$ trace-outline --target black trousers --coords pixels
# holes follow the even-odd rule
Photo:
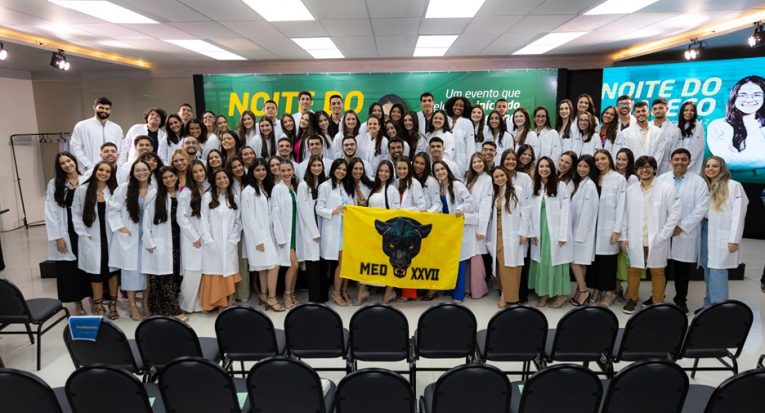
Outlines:
[[[318,261],[305,261],[306,270],[305,275],[308,291],[309,302],[326,303],[329,299],[328,292],[330,283],[329,272],[324,260],[320,260]]]
[[[689,281],[691,273],[696,265],[696,263],[688,263],[675,260],[668,260],[668,265],[666,273],[674,275],[674,282],[676,293],[673,301],[679,305],[686,304],[687,298]]]

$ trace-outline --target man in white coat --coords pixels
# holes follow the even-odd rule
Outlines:
[[[706,182],[698,175],[689,171],[689,166],[691,162],[691,154],[686,148],[678,148],[671,155],[672,171],[660,175],[658,179],[674,186],[680,198],[682,209],[680,221],[674,229],[670,242],[669,261],[669,267],[674,275],[675,295],[674,300],[675,304],[687,313],[688,308],[686,303],[690,273],[695,270],[697,259],[697,250],[700,234],[700,223],[707,213],[709,200],[709,195]]]
[[[632,185],[627,189],[626,199],[627,209],[627,219],[621,235],[622,249],[629,257],[630,263],[628,274],[628,300],[623,309],[625,313],[630,314],[636,310],[638,303],[640,283],[640,269],[650,268],[652,280],[652,303],[660,303],[664,302],[665,270],[670,244],[670,238],[675,228],[679,224],[682,207],[678,196],[673,186],[655,178],[657,163],[655,158],[648,156],[642,156],[636,160],[635,165],[640,182]]]
[[[324,141],[319,135],[312,135],[307,140],[309,152],[309,156],[298,165],[296,178],[298,182],[303,181],[305,174],[309,167],[310,157],[314,155],[322,156],[324,147],[323,146]],[[329,173],[333,160],[326,158],[322,158],[324,166],[324,173],[325,177]]]
[[[628,148],[633,152],[635,159],[644,156],[651,156],[659,162],[664,159],[666,145],[661,136],[663,130],[648,121],[648,104],[642,101],[635,104],[635,112],[636,123],[619,132],[615,140],[614,149],[616,151],[622,147]]]
[[[444,143],[442,139],[438,137],[434,137],[430,139],[429,146],[429,152],[431,159],[431,167],[435,162],[439,161],[443,161],[448,165],[449,169],[454,177],[463,182],[463,173],[460,169],[455,162],[445,157]]]
[[[292,115],[296,125],[298,125],[303,114],[306,113],[312,113],[311,107],[313,103],[312,96],[309,91],[300,91],[298,97],[299,111],[293,114]]]
[[[434,113],[434,98],[431,92],[423,92],[420,97],[421,111],[417,111],[419,132],[424,136],[426,133],[428,123],[432,117]]]
[[[124,135],[121,127],[108,119],[111,113],[112,102],[107,97],[100,97],[94,101],[93,109],[96,116],[77,123],[73,130],[70,141],[70,150],[77,159],[79,164],[80,172],[89,171],[100,161],[100,150],[102,145],[107,142],[112,142],[119,148]]]
[[[652,103],[653,125],[661,129],[660,137],[664,141],[665,149],[665,156],[661,159],[656,158],[659,163],[659,169],[658,174],[661,175],[674,169],[670,158],[671,156],[670,150],[681,137],[681,132],[679,128],[676,124],[669,121],[666,116],[668,108],[668,101],[663,98],[657,98]]]

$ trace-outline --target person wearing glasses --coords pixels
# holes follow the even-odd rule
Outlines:
[[[632,125],[636,123],[636,118],[631,114],[633,107],[633,102],[631,96],[627,95],[622,95],[617,98],[617,100],[618,128],[619,131],[623,130]]]

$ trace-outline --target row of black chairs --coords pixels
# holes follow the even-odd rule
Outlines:
[[[737,359],[741,353],[753,319],[752,311],[740,301],[726,301],[702,310],[688,326],[686,315],[674,305],[660,304],[644,308],[630,318],[624,329],[619,329],[616,317],[610,310],[595,306],[577,307],[562,317],[555,329],[549,329],[543,313],[529,306],[511,306],[494,315],[485,330],[477,331],[476,317],[464,306],[447,303],[435,305],[421,314],[414,336],[410,338],[407,318],[401,311],[391,306],[376,304],[363,307],[352,316],[349,330],[344,329],[340,315],[326,305],[309,303],[296,307],[285,316],[284,330],[276,329],[268,316],[250,307],[236,306],[223,311],[215,320],[216,337],[198,338],[191,326],[169,317],[150,317],[141,322],[135,332],[136,341],[128,340],[116,325],[104,319],[95,342],[72,340],[68,328],[64,333],[64,339],[76,368],[97,364],[116,366],[143,376],[151,382],[160,368],[177,358],[186,356],[201,357],[222,364],[229,372],[245,374],[244,363],[282,354],[299,359],[342,358],[345,366],[317,368],[317,370],[345,370],[348,374],[358,368],[358,362],[408,362],[410,381],[416,389],[416,371],[444,371],[448,368],[416,366],[419,359],[449,359],[464,358],[466,363],[495,361],[523,363],[523,370],[506,372],[528,378],[532,362],[538,370],[551,362],[597,363],[608,378],[614,375],[614,362],[655,359],[677,360],[683,358],[693,358],[692,377],[697,370],[730,370],[738,374]],[[698,367],[701,358],[714,358],[723,363],[723,367]],[[241,370],[233,370],[238,361]]]
[[[187,413],[227,412],[294,413],[415,413],[418,404],[421,413],[462,413],[467,412],[498,413],[570,411],[580,413],[696,412],[715,413],[747,413],[762,412],[765,405],[765,369],[755,369],[733,376],[716,387],[697,385],[689,386],[689,378],[680,367],[667,360],[641,361],[626,367],[609,380],[601,381],[594,372],[581,366],[570,364],[559,364],[545,368],[531,376],[526,382],[510,382],[505,374],[495,367],[481,364],[467,364],[451,369],[425,388],[418,403],[414,391],[405,378],[391,371],[375,368],[358,370],[345,376],[336,387],[331,381],[320,379],[315,370],[303,362],[290,357],[279,356],[263,359],[254,365],[245,379],[233,378],[219,365],[201,358],[185,357],[176,360],[160,369],[158,384],[141,382],[133,375],[119,368],[104,366],[85,367],[72,373],[64,388],[53,389],[34,375],[18,370],[0,369],[0,404],[4,412],[67,413],[99,413],[107,409],[112,413],[182,412]]]

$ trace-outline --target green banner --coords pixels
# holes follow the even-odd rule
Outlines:
[[[557,83],[557,69],[544,69],[540,70],[513,70],[466,72],[425,72],[369,73],[287,74],[240,74],[204,75],[204,95],[206,109],[227,116],[233,126],[244,110],[252,110],[256,116],[262,116],[265,101],[272,100],[277,102],[279,113],[298,113],[298,92],[306,90],[313,94],[313,111],[324,110],[329,113],[329,97],[337,93],[343,97],[345,110],[354,109],[364,121],[370,103],[380,101],[387,111],[393,103],[402,103],[407,110],[420,110],[419,95],[427,90],[433,94],[437,109],[441,108],[448,98],[455,96],[464,96],[474,104],[481,104],[487,112],[493,109],[495,101],[503,98],[508,101],[510,112],[519,107],[524,107],[530,110],[537,106],[544,106],[554,112]]]

